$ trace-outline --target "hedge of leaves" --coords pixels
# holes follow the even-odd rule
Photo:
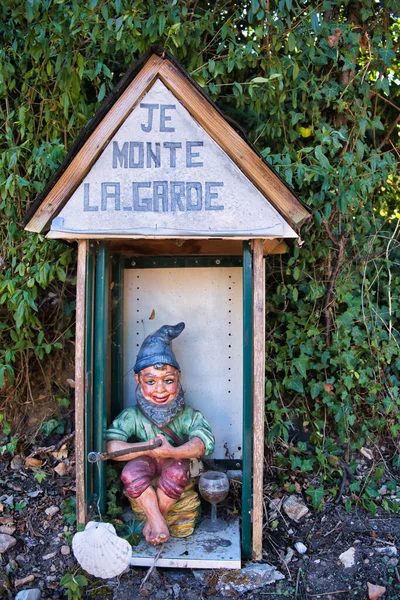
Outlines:
[[[24,388],[29,373],[46,354],[52,355],[71,333],[64,287],[70,282],[75,252],[66,246],[22,231],[21,220],[31,202],[63,159],[66,151],[107,93],[132,64],[151,44],[161,44],[172,52],[223,111],[242,125],[255,145],[310,207],[313,217],[287,255],[268,261],[267,381],[266,398],[269,442],[287,439],[292,422],[309,427],[319,453],[340,441],[360,446],[390,436],[395,440],[399,433],[399,246],[397,176],[398,151],[400,14],[395,0],[338,0],[315,2],[288,0],[217,1],[68,0],[3,0],[0,7],[0,34],[5,43],[0,51],[0,107],[2,126],[0,167],[1,219],[0,292],[0,387],[14,394],[16,383]],[[312,471],[319,454],[295,453],[280,455],[294,470]],[[57,317],[47,318],[41,307],[51,291],[57,296]]]

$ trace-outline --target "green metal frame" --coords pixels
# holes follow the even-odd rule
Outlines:
[[[229,267],[242,266],[242,257],[228,257],[224,256],[218,257],[191,257],[179,256],[181,257],[138,257],[125,259],[125,268],[128,269],[170,268],[184,268],[207,267]]]
[[[94,287],[94,267],[95,261],[93,244],[91,242],[86,261],[86,285],[85,308],[85,376],[85,438],[84,455],[86,460],[88,453],[94,450],[93,439],[93,315]],[[86,505],[89,506],[93,498],[94,473],[94,469],[92,464],[85,461],[85,495]]]
[[[111,388],[112,392],[111,415],[111,420],[115,418],[124,408],[123,371],[124,324],[124,309],[123,305],[124,291],[124,277],[125,259],[119,255],[114,255],[112,263],[112,273],[111,310]]]
[[[252,447],[253,437],[252,433],[253,397],[253,287],[252,256],[250,248],[250,242],[246,241],[243,245],[243,447],[242,458],[243,462],[242,477],[242,549],[244,558],[252,558],[252,521],[251,517],[252,505]]]
[[[252,499],[252,433],[253,357],[253,314],[252,307],[253,289],[252,260],[250,241],[243,243],[243,257],[145,257],[125,258],[118,254],[113,259],[112,279],[113,283],[111,315],[112,321],[111,331],[112,393],[113,400],[111,410],[113,417],[123,409],[123,302],[124,268],[162,268],[243,266],[243,441],[242,478],[242,548],[244,558],[252,558],[252,526],[251,521]],[[94,449],[98,451],[104,450],[104,434],[107,424],[107,411],[108,371],[107,366],[109,323],[109,254],[106,246],[102,245],[96,251],[94,318],[94,375],[93,396],[96,400],[93,409],[93,419],[94,423],[93,440]],[[99,509],[103,514],[105,510],[105,464],[101,461],[94,470],[94,491],[99,499]],[[87,495],[93,489],[88,478],[87,483]],[[90,350],[87,349],[87,366],[91,361]],[[90,348],[91,331],[87,331],[87,341]],[[88,395],[88,405],[87,420],[90,420],[90,404]],[[88,279],[93,268],[88,261]],[[90,436],[90,427],[88,423],[86,433]],[[235,461],[237,469],[240,461]]]
[[[109,252],[106,246],[102,244],[98,248],[96,254],[95,281],[94,326],[94,430],[94,444],[96,451],[100,452],[104,451],[104,435],[107,425],[108,366],[109,313]],[[106,463],[102,461],[97,464],[94,474],[94,490],[98,500],[98,508],[103,515],[106,508]]]

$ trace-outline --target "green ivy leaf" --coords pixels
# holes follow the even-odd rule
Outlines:
[[[322,487],[316,488],[315,489],[312,485],[310,487],[306,489],[306,494],[310,497],[312,505],[315,511],[319,509],[321,505],[325,495],[325,491]]]

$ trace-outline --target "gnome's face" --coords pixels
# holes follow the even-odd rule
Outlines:
[[[157,367],[153,366],[146,367],[145,369],[141,370],[139,374],[135,374],[136,383],[140,385],[141,392],[147,401],[154,405],[163,406],[167,405],[176,398],[179,389],[180,373],[174,366],[166,365],[161,368],[159,364]]]

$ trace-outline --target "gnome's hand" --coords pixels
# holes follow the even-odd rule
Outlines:
[[[198,437],[194,437],[187,442],[177,447],[172,446],[164,436],[160,434],[159,436],[150,441],[161,440],[162,445],[147,453],[152,457],[158,459],[174,458],[175,459],[192,459],[201,457],[205,452],[205,446],[202,440]]]
[[[160,434],[152,441],[161,440],[162,445],[150,451],[149,454],[154,458],[159,459],[174,458],[175,454],[176,448],[170,444],[164,435]]]

